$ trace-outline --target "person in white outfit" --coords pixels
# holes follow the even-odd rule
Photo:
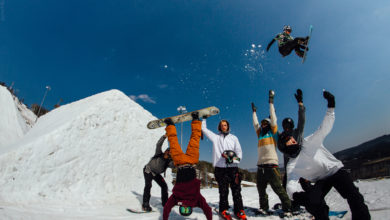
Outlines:
[[[290,158],[287,167],[287,192],[290,198],[299,204],[304,206],[316,219],[329,219],[328,215],[329,209],[324,198],[333,186],[339,192],[342,197],[346,199],[350,207],[352,214],[352,219],[370,219],[370,215],[367,207],[364,202],[364,198],[360,193],[358,188],[354,184],[350,175],[344,168],[342,162],[337,159],[324,147],[323,142],[332,129],[335,119],[335,97],[329,92],[324,90],[323,95],[328,102],[328,109],[321,125],[315,132],[304,139],[299,154],[294,158]],[[288,148],[292,141],[287,136],[278,142],[285,145],[284,147]],[[281,136],[286,136],[286,131],[282,132]]]
[[[213,165],[215,168],[215,172],[214,172],[217,183],[218,182],[220,198],[219,205],[219,211],[221,215],[228,219],[231,218],[228,212],[229,204],[228,205],[229,184],[232,191],[234,204],[234,214],[241,219],[245,219],[246,218],[243,206],[241,191],[241,176],[238,169],[238,164],[242,158],[242,151],[241,146],[237,137],[230,133],[230,126],[228,120],[221,120],[218,126],[219,133],[215,134],[207,128],[206,118],[203,116],[202,127],[202,132],[213,144]]]

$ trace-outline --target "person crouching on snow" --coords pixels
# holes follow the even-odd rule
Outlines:
[[[170,146],[171,156],[176,167],[178,168],[177,173],[176,182],[173,188],[172,193],[164,207],[163,214],[163,220],[168,220],[169,215],[173,206],[178,205],[180,214],[184,216],[189,216],[192,212],[192,207],[199,207],[202,209],[208,220],[212,220],[212,212],[204,197],[200,194],[200,180],[196,179],[196,171],[194,167],[199,162],[199,143],[201,135],[201,123],[198,112],[194,112],[192,115],[193,120],[191,124],[192,132],[186,153],[183,153],[178,141],[176,128],[172,120],[169,118],[164,121],[167,125],[166,132]]]
[[[161,173],[165,172],[168,167],[174,168],[173,162],[170,156],[170,152],[169,148],[162,152],[162,146],[166,138],[166,135],[163,135],[158,141],[156,145],[156,149],[155,154],[144,168],[143,170],[144,174],[145,184],[143,196],[142,210],[148,212],[153,211],[149,204],[150,199],[151,195],[150,193],[152,185],[152,180],[156,181],[161,188],[161,192],[162,206],[164,206],[168,199],[168,189],[167,185],[164,180],[164,179],[161,175]]]
[[[364,198],[360,193],[358,188],[354,184],[350,174],[344,169],[344,165],[329,152],[323,145],[323,141],[332,129],[335,119],[335,97],[329,92],[324,90],[323,95],[328,102],[328,109],[321,125],[317,131],[303,140],[301,148],[292,148],[297,150],[297,157],[289,159],[287,166],[287,193],[294,201],[303,206],[314,216],[316,220],[328,220],[329,207],[327,206],[324,198],[333,186],[338,191],[341,196],[347,200],[352,213],[352,219],[369,220],[370,216],[368,209],[364,202]],[[294,145],[291,135],[288,135],[288,131],[284,130],[280,137],[279,144],[283,144],[286,149]],[[311,182],[315,183],[312,186]]]

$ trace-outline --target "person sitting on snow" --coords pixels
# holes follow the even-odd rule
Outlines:
[[[352,213],[352,219],[359,219],[363,220],[370,219],[370,214],[367,207],[364,202],[364,199],[359,190],[354,184],[350,175],[344,168],[342,162],[337,159],[322,145],[325,138],[331,131],[335,120],[335,97],[329,92],[324,90],[323,95],[328,102],[328,109],[321,125],[316,132],[304,139],[300,148],[292,148],[297,150],[297,156],[290,159],[287,165],[287,193],[294,201],[303,206],[318,220],[329,219],[328,215],[329,209],[324,198],[333,186],[339,192],[341,196],[347,200]],[[288,149],[290,146],[294,146],[292,138],[288,131],[284,130],[280,136],[282,140],[278,143],[285,145],[281,147]]]
[[[292,29],[289,25],[285,25],[287,26],[284,26],[283,31],[282,33],[277,34],[275,38],[271,40],[266,49],[268,53],[269,49],[275,41],[278,41],[278,45],[280,54],[284,57],[288,55],[294,50],[299,57],[303,57],[304,53],[303,49],[309,50],[309,49],[306,45],[309,38],[308,35],[306,38],[298,37],[294,39],[291,35]]]
[[[194,167],[199,162],[199,143],[201,135],[201,123],[198,112],[194,112],[192,115],[193,120],[191,124],[192,132],[189,143],[187,147],[186,153],[183,153],[178,141],[176,129],[172,120],[169,118],[164,121],[167,125],[166,132],[170,146],[171,156],[176,167],[178,168],[177,173],[176,182],[173,188],[172,193],[164,207],[163,214],[163,220],[167,220],[173,206],[179,205],[179,211],[181,215],[186,216],[190,215],[192,212],[192,207],[200,207],[206,216],[207,220],[212,220],[212,212],[204,197],[200,194],[200,181],[196,177],[196,171]]]
[[[172,160],[170,156],[170,152],[169,148],[162,152],[162,147],[163,143],[166,138],[166,135],[163,135],[158,141],[156,145],[156,149],[155,154],[144,168],[143,170],[145,182],[143,197],[142,210],[148,212],[153,211],[149,204],[149,202],[151,195],[150,193],[152,185],[152,180],[156,181],[161,188],[161,192],[162,206],[164,206],[168,199],[168,189],[167,185],[164,180],[164,179],[160,174],[166,171],[167,167],[174,168]]]

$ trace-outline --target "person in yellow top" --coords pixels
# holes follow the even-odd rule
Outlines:
[[[258,168],[257,173],[257,187],[259,195],[260,209],[261,214],[267,214],[269,209],[268,198],[266,191],[267,186],[269,183],[276,194],[277,194],[281,201],[283,210],[286,215],[291,215],[291,202],[282,184],[278,167],[278,157],[276,152],[276,148],[278,140],[278,132],[277,121],[273,101],[275,92],[271,90],[269,92],[270,118],[266,118],[261,121],[260,125],[256,113],[257,107],[252,102],[253,119],[253,123],[258,139],[258,160],[257,164]]]

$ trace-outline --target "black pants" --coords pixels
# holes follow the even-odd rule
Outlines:
[[[217,183],[218,181],[219,191],[220,200],[219,203],[219,210],[222,211],[229,209],[228,197],[229,193],[229,184],[232,191],[234,206],[234,213],[236,213],[243,209],[243,205],[241,193],[241,176],[239,172],[238,167],[231,167],[223,168],[215,167],[215,172],[214,172]]]
[[[306,39],[307,38],[298,37],[293,40],[287,41],[283,46],[279,47],[279,51],[282,56],[286,56],[290,54],[292,51],[293,50],[302,52],[304,52],[299,49],[305,49],[306,47],[299,44],[298,41],[305,41]]]
[[[325,201],[325,197],[333,186],[337,190],[342,197],[346,199],[348,203],[352,213],[352,219],[366,220],[370,219],[370,215],[367,206],[365,205],[363,196],[360,193],[358,188],[354,184],[352,179],[347,171],[343,169],[341,169],[333,175],[325,179],[317,181],[316,183],[308,192],[294,193],[293,197],[295,202],[296,201],[307,208],[306,209],[318,220],[329,219],[328,215],[329,209]]]
[[[151,196],[150,192],[152,185],[152,180],[154,180],[161,188],[161,192],[162,206],[164,206],[168,199],[168,188],[166,183],[164,179],[160,174],[156,174],[154,177],[152,173],[146,173],[144,167],[144,174],[145,184],[143,198],[143,205],[149,205],[149,201]]]

